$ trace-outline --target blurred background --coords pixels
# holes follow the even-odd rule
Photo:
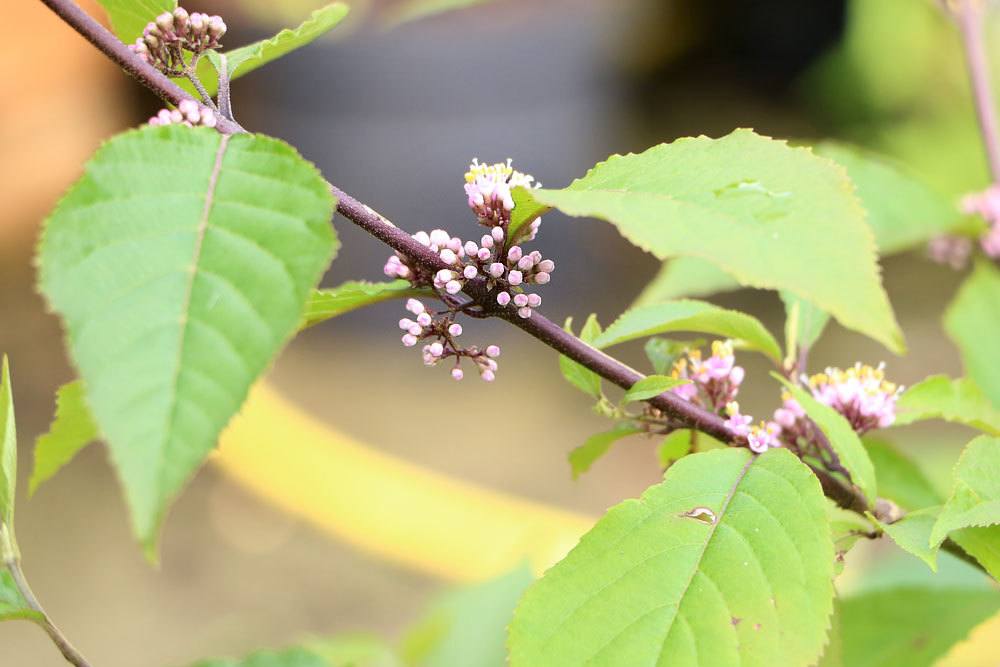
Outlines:
[[[498,0],[395,25],[401,2],[353,0],[350,20],[322,40],[234,83],[235,114],[246,127],[286,139],[319,165],[327,178],[410,231],[441,226],[460,236],[472,229],[461,186],[469,159],[506,160],[550,186],[562,186],[611,153],[634,151],[684,135],[721,135],[739,126],[794,140],[838,137],[896,156],[950,197],[987,183],[955,31],[930,0],[605,0]],[[18,531],[28,576],[54,618],[92,661],[103,667],[185,664],[196,659],[291,643],[304,636],[367,631],[395,637],[452,578],[358,546],[359,539],[325,530],[287,506],[277,507],[210,465],[200,473],[175,507],[165,527],[160,568],[149,567],[129,535],[126,510],[102,448],[92,447],[31,499],[20,496]],[[398,345],[399,303],[390,302],[339,318],[299,336],[277,361],[269,382],[298,407],[369,448],[478,485],[592,517],[659,479],[653,440],[626,440],[578,482],[571,481],[565,454],[607,424],[590,412],[588,400],[561,380],[553,352],[501,323],[470,322],[467,336],[505,348],[497,383],[491,386],[422,368],[419,355]],[[102,140],[149,117],[160,105],[36,1],[5,3],[6,20],[0,23],[0,202],[0,350],[12,357],[23,481],[29,477],[33,439],[48,427],[56,387],[72,378],[58,325],[34,290],[33,251],[41,221]],[[886,359],[890,378],[908,385],[934,372],[962,375],[957,353],[942,333],[939,316],[963,276],[913,253],[884,261],[885,282],[909,342],[910,354],[898,359],[868,340],[833,325],[812,353],[811,369]],[[608,324],[658,270],[658,262],[632,247],[608,226],[549,214],[537,246],[560,266],[544,293],[546,314],[556,321],[595,312]],[[222,14],[229,25],[226,46],[236,46],[301,21],[319,0],[190,0],[185,8]],[[351,278],[379,279],[387,249],[339,219],[342,248],[325,281],[329,286]],[[968,431],[939,426],[890,431],[887,439],[926,454],[927,474],[944,481]],[[0,624],[0,666],[56,667],[62,663],[42,632],[22,623]],[[742,356],[750,379],[740,399],[749,414],[771,412],[778,397],[761,358]],[[758,315],[777,335],[784,313],[774,293],[740,291],[713,300]],[[517,417],[517,427],[481,431],[476,420],[502,404]],[[866,550],[843,576],[859,578],[878,550]],[[628,363],[643,364],[639,346],[621,351]]]

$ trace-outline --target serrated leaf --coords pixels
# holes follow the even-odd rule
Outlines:
[[[681,429],[673,432],[664,437],[657,449],[657,457],[660,464],[663,469],[668,468],[677,461],[691,453],[692,447],[692,431],[688,429]]]
[[[409,282],[404,280],[375,283],[360,281],[348,281],[334,288],[314,290],[306,305],[303,328],[310,327],[327,320],[369,305],[396,298],[427,296],[427,291],[412,288]]]
[[[32,609],[18,589],[9,571],[0,564],[0,621],[23,620],[41,622],[44,618],[42,614]]]
[[[851,474],[852,482],[864,495],[870,505],[874,505],[876,497],[876,478],[873,464],[861,441],[851,426],[838,412],[814,399],[810,393],[777,374],[772,373],[788,390],[825,435],[846,470]]]
[[[584,444],[574,449],[569,453],[568,458],[571,467],[573,479],[577,479],[581,475],[589,470],[596,461],[606,454],[617,440],[641,432],[640,429],[625,426],[594,435],[587,439]]]
[[[705,296],[739,289],[740,285],[737,280],[708,260],[691,256],[681,256],[664,262],[660,270],[646,286],[632,305],[635,307],[683,298]]]
[[[48,431],[36,440],[34,468],[29,483],[29,493],[33,494],[40,485],[51,478],[68,463],[86,446],[100,437],[100,432],[86,403],[83,384],[78,380],[66,384],[59,388],[56,399],[57,404],[55,417]]]
[[[960,351],[966,373],[996,406],[1000,406],[1000,347],[983,336],[994,335],[1000,331],[1000,269],[985,261],[977,263],[974,271],[964,283],[947,309],[944,318],[945,329]]]
[[[866,592],[839,601],[838,608],[839,639],[844,667],[930,667],[954,645],[963,639],[976,626],[1000,609],[1000,594],[990,590],[937,586],[911,586]]]
[[[338,25],[348,14],[349,8],[347,4],[340,2],[334,2],[312,12],[308,19],[295,28],[287,28],[282,30],[273,37],[233,49],[225,53],[230,80],[241,77],[310,43]],[[221,69],[221,61],[216,52],[210,51],[207,54],[215,68],[215,72],[199,68],[199,74],[209,93],[214,94],[218,86],[217,71]]]
[[[613,156],[563,190],[539,189],[529,193],[535,200],[574,216],[598,218],[612,222],[629,241],[662,259],[684,255],[706,258],[747,286],[788,291],[833,314],[843,325],[869,335],[899,354],[906,346],[881,283],[874,239],[851,183],[842,167],[803,148],[794,148],[746,130],[738,130],[720,139],[688,138],[657,146],[637,155]]]
[[[164,12],[172,11],[177,5],[176,0],[97,0],[107,13],[115,33],[122,42],[129,44],[135,41],[141,35],[146,25]]]
[[[951,379],[943,374],[929,377],[906,390],[898,399],[895,425],[903,425],[934,418],[967,425],[992,435],[1000,435],[1000,412],[970,378]]]
[[[15,415],[8,359],[4,354],[0,368],[0,533],[5,529],[12,532],[13,527],[17,473],[17,447]],[[4,545],[0,542],[0,551],[4,551]],[[0,553],[5,558],[10,554]]]
[[[937,572],[937,561],[938,545],[930,546],[930,535],[941,510],[940,506],[935,506],[909,513],[900,520],[890,524],[881,522],[874,518],[870,517],[899,547],[925,562],[932,571]]]
[[[518,600],[534,578],[528,565],[522,565],[512,571],[489,581],[450,592],[434,603],[424,619],[408,632],[402,642],[401,653],[407,664],[423,667],[468,667],[472,662],[478,667],[505,667],[507,661],[505,644],[506,630]]]
[[[904,509],[913,510],[941,504],[943,500],[921,469],[912,461],[890,443],[871,438],[865,438],[863,443],[875,468],[878,496],[891,500]]]
[[[221,430],[240,407],[250,387],[298,327],[305,303],[338,246],[329,221],[334,205],[325,182],[314,167],[281,141],[257,135],[223,136],[211,130],[178,126],[147,128],[126,133],[106,143],[86,165],[84,176],[73,186],[47,221],[39,252],[42,291],[65,322],[72,357],[87,388],[89,407],[108,443],[131,509],[134,530],[152,557],[164,509],[212,449]]]
[[[779,295],[785,307],[786,315],[785,338],[788,361],[794,361],[799,349],[810,349],[822,334],[829,319],[829,315],[812,304],[788,292],[782,291]]]
[[[675,360],[689,350],[699,348],[705,345],[706,341],[702,339],[690,341],[675,341],[658,337],[653,337],[648,340],[644,346],[644,350],[656,374],[663,375],[670,371]]]
[[[842,509],[832,501],[828,501],[827,505],[832,539],[837,556],[835,568],[835,572],[839,575],[843,567],[843,556],[852,549],[858,540],[875,532],[873,525],[861,515],[853,511]]]
[[[531,191],[523,187],[517,187],[511,192],[515,207],[511,213],[511,219],[508,225],[508,236],[513,239],[517,239],[522,228],[533,221],[550,208],[531,197]]]
[[[622,404],[641,401],[657,396],[673,388],[681,385],[690,383],[690,380],[675,378],[663,375],[651,375],[645,377],[634,384],[627,390],[622,399]]]
[[[629,341],[666,332],[689,331],[713,334],[734,339],[747,348],[759,351],[779,363],[781,359],[780,347],[774,338],[756,318],[741,312],[725,309],[706,302],[691,300],[682,300],[633,308],[626,311],[598,337],[593,341],[596,347],[603,348]]]
[[[629,500],[611,509],[568,555],[529,589],[515,613],[508,640],[511,666],[652,665],[727,667],[731,665],[801,667],[815,663],[823,646],[832,606],[833,552],[824,498],[815,476],[790,452],[776,448],[756,457],[744,449],[730,448],[687,456],[669,468],[663,482],[648,489],[639,500]]]
[[[955,467],[953,489],[934,526],[930,538],[930,544],[938,545],[953,531],[965,528],[1000,524],[1000,439],[981,435],[967,445]]]
[[[568,382],[581,391],[596,399],[602,399],[601,377],[593,371],[563,355],[559,355],[559,364],[562,375]],[[583,342],[590,344],[601,334],[601,328],[595,314],[591,314],[586,321],[579,336]],[[572,334],[572,318],[568,318],[564,326],[565,330]]]
[[[833,160],[844,167],[857,188],[857,194],[868,213],[867,222],[872,229],[880,255],[888,255],[920,246],[935,236],[951,232],[961,225],[961,216],[952,202],[910,174],[904,166],[887,157],[850,145],[825,140],[813,148],[815,153]]]
[[[969,528],[953,531],[948,537],[957,544],[967,553],[978,561],[989,575],[1000,583],[1000,525]]]

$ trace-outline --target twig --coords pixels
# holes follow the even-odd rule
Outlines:
[[[227,120],[235,121],[232,107],[230,87],[230,79],[227,56],[221,52],[218,56],[220,63],[218,70],[218,104],[220,112]]]
[[[212,98],[205,88],[197,74],[197,64],[201,54],[194,54],[189,64],[185,66],[183,73],[202,98],[202,102],[213,110],[218,112],[219,110]]]
[[[990,79],[989,66],[983,36],[983,15],[987,10],[981,0],[959,0],[957,8],[951,10],[957,20],[962,37],[973,96],[984,147],[988,160],[994,184],[1000,184],[1000,136]]]
[[[477,303],[485,314],[504,319],[617,386],[627,389],[644,376],[628,366],[587,344],[536,312],[529,318],[520,318],[513,306],[500,307],[487,291],[485,281],[482,277],[467,282],[463,291]],[[156,69],[133,53],[110,32],[83,11],[71,0],[41,0],[68,24],[110,58],[162,99],[176,105],[190,96]],[[373,236],[431,272],[449,267],[438,255],[369,207],[331,184],[330,191],[337,199],[337,211]],[[746,439],[732,434],[720,416],[686,401],[669,391],[647,400],[649,404],[689,427],[735,446],[747,446]],[[828,495],[847,509],[867,508],[867,501],[853,488],[842,484],[827,473],[823,486]],[[226,134],[245,132],[241,125],[223,116],[215,129]]]
[[[10,561],[5,564],[18,590],[30,608],[41,616],[41,620],[37,622],[45,631],[67,661],[77,667],[91,667],[91,665],[75,648],[52,621],[38,601],[26,580],[20,567],[19,561],[15,559]]]

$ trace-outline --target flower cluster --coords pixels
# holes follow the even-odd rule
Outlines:
[[[449,358],[454,358],[454,365],[450,373],[455,380],[463,380],[464,374],[461,364],[463,359],[469,359],[475,365],[483,381],[492,382],[498,369],[496,359],[500,354],[500,347],[492,344],[481,350],[476,347],[463,348],[455,340],[464,333],[461,324],[454,322],[455,312],[451,311],[436,313],[429,311],[421,301],[411,298],[406,302],[406,308],[416,319],[404,318],[399,321],[399,327],[405,332],[402,337],[402,343],[408,347],[413,347],[420,341],[430,341],[422,347],[422,356],[425,364],[431,366]]]
[[[671,376],[677,379],[688,379],[692,382],[672,388],[672,391],[683,399],[717,412],[734,401],[745,375],[744,369],[736,365],[732,341],[713,341],[711,348],[713,354],[704,360],[700,350],[695,349],[688,351],[674,362]]]
[[[833,408],[846,418],[857,433],[862,434],[874,429],[887,427],[894,423],[896,402],[903,388],[885,380],[883,363],[873,367],[859,363],[850,369],[827,368],[825,372],[815,375],[808,379],[808,385],[813,396],[820,402]]]
[[[431,272],[399,250],[386,260],[383,270],[387,277],[408,280],[416,287],[433,288],[444,301],[451,306],[450,317],[454,317],[460,309],[456,295],[463,290],[469,281],[478,280],[500,308],[513,307],[520,318],[530,318],[534,309],[540,306],[542,300],[539,295],[528,291],[529,286],[539,286],[549,283],[556,264],[536,250],[530,251],[523,248],[522,244],[535,239],[541,219],[535,219],[514,232],[510,231],[511,213],[516,207],[511,190],[517,187],[533,187],[534,177],[512,169],[511,162],[481,165],[476,158],[465,175],[465,191],[469,206],[480,224],[490,229],[478,240],[465,241],[441,229],[412,234],[413,238],[439,256],[447,267]],[[476,348],[447,347],[447,341],[442,341],[441,348],[442,354],[473,358],[479,366],[483,377],[492,380],[497,364],[488,352],[493,346],[481,352]],[[404,335],[404,343],[411,344]]]
[[[941,235],[929,240],[927,248],[927,256],[936,263],[950,266],[955,271],[965,268],[972,251],[972,241],[966,237],[954,235]]]
[[[968,195],[962,199],[961,208],[963,213],[980,216],[988,225],[987,231],[980,237],[980,244],[985,254],[991,258],[996,259],[1000,258],[1000,186],[992,185],[985,190],[979,193]]]
[[[162,109],[154,116],[149,119],[148,124],[152,126],[158,126],[174,124],[181,124],[189,126],[201,126],[214,128],[219,120],[216,115],[211,109],[202,106],[193,100],[187,99],[181,101],[176,109]]]
[[[227,28],[221,17],[197,12],[189,13],[181,7],[177,7],[173,12],[164,12],[146,26],[142,36],[128,47],[141,58],[169,76],[182,76],[187,65],[184,56],[184,50],[197,56],[207,50],[221,47],[220,41]]]

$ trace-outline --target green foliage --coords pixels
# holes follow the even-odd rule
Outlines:
[[[56,399],[57,404],[55,417],[48,432],[36,439],[34,468],[29,484],[29,493],[33,494],[40,485],[51,478],[68,463],[87,445],[100,437],[99,429],[92,416],[89,408],[86,404],[83,383],[78,380],[66,384],[59,388]]]
[[[648,340],[644,346],[644,350],[649,361],[656,374],[664,375],[671,370],[674,362],[678,357],[689,350],[699,348],[705,345],[706,340],[702,339],[690,341],[675,341],[659,337],[653,337]]]
[[[877,439],[865,438],[863,442],[875,469],[878,495],[891,500],[904,509],[913,510],[940,504],[943,500],[921,469],[913,462],[891,444]]]
[[[954,531],[948,537],[960,546],[965,552],[971,556],[996,580],[1000,583],[1000,525],[982,527],[968,528]]]
[[[517,239],[522,228],[533,221],[550,208],[534,199],[531,194],[532,190],[517,186],[512,192],[512,197],[515,203],[515,207],[511,213],[511,219],[508,225],[508,236],[512,239]]]
[[[1000,347],[992,342],[991,337],[1000,331],[1000,269],[985,261],[980,261],[971,276],[967,279],[946,311],[944,319],[945,329],[960,350],[966,373],[996,406],[1000,406]]]
[[[564,378],[577,389],[596,399],[602,399],[601,378],[596,373],[563,355],[559,356],[559,367]],[[591,314],[586,321],[578,338],[591,345],[601,334],[601,327],[595,314]],[[572,326],[572,318],[568,318],[564,327],[569,333],[573,333]]]
[[[227,659],[200,661],[191,667],[341,667],[344,663],[335,664],[317,652],[303,647],[295,647],[276,651],[262,651],[256,652],[242,659],[234,660]],[[354,663],[360,667],[368,663]]]
[[[518,600],[534,579],[528,565],[522,565],[512,571],[490,581],[456,590],[444,596],[432,606],[426,617],[408,632],[402,643],[400,651],[406,665],[425,667],[467,667],[471,664],[481,667],[506,667],[505,634]]]
[[[937,561],[938,545],[930,545],[930,538],[933,527],[939,516],[941,508],[936,506],[909,513],[902,519],[894,523],[888,524],[872,519],[899,547],[925,562],[932,571],[937,571]]]
[[[14,406],[8,359],[4,354],[0,371],[0,557],[5,561],[11,554],[7,553],[7,541],[2,534],[6,531],[12,535],[13,527],[17,472],[17,445]]]
[[[929,377],[906,390],[900,397],[897,403],[896,425],[910,424],[919,421],[938,418],[948,421],[967,425],[992,435],[1000,435],[1000,412],[970,378],[951,379],[943,374]]]
[[[594,463],[608,452],[613,444],[620,439],[642,431],[629,425],[619,426],[612,430],[594,435],[587,439],[584,444],[572,450],[568,456],[571,467],[573,478],[577,479],[581,475],[589,470]]]
[[[342,2],[335,2],[312,12],[309,18],[295,28],[286,28],[271,38],[255,42],[232,50],[225,53],[230,79],[238,78],[292,52],[310,43],[335,27],[345,18],[349,10],[348,5]],[[199,74],[210,94],[214,94],[218,86],[217,73],[199,68]],[[221,69],[221,60],[216,52],[209,52],[208,56],[217,71]]]
[[[831,159],[843,166],[856,187],[858,195],[868,213],[867,221],[874,233],[876,243],[880,254],[888,255],[920,246],[935,236],[954,231],[961,224],[961,217],[952,202],[907,172],[905,167],[888,158],[857,147],[826,140],[813,148],[817,154]]]
[[[647,285],[633,303],[633,307],[641,306],[688,297],[707,296],[740,288],[738,281],[712,263],[702,258],[691,256],[681,256],[665,261],[656,275]]]
[[[398,0],[386,11],[386,27],[397,27],[403,24],[426,18],[442,13],[466,8],[487,3],[494,0]]]
[[[938,545],[953,531],[970,527],[980,527],[1000,524],[1000,439],[981,435],[967,445],[955,467],[953,488],[931,533],[930,544]]]
[[[777,374],[773,374],[788,390],[825,435],[831,447],[836,453],[845,469],[850,473],[852,482],[864,495],[871,505],[876,497],[876,478],[873,464],[865,448],[849,423],[835,410],[815,400],[808,392]]]
[[[657,458],[662,468],[666,469],[685,456],[692,452],[693,444],[693,431],[686,429],[680,429],[666,435],[660,444],[657,449]]]
[[[668,390],[681,385],[690,383],[690,380],[680,379],[662,375],[650,375],[637,382],[630,388],[626,392],[622,399],[622,404],[641,401],[660,395]]]
[[[156,16],[164,12],[171,11],[177,6],[177,0],[97,0],[107,13],[115,34],[126,44],[132,43],[141,35],[146,24],[154,20]]]
[[[327,320],[369,305],[396,298],[404,298],[412,296],[427,296],[427,291],[413,289],[408,281],[398,280],[394,281],[375,283],[360,281],[349,281],[330,289],[314,290],[306,305],[303,328],[310,327]]]
[[[820,337],[829,319],[829,315],[808,302],[782,290],[779,294],[785,307],[786,313],[785,339],[786,349],[786,364],[790,365],[796,360],[799,349],[810,349]]]
[[[0,564],[0,621],[25,620],[39,622],[43,620],[43,615],[32,609],[19,591],[14,582],[12,575]]]
[[[600,335],[593,341],[596,347],[602,348],[661,333],[680,331],[691,331],[713,334],[734,339],[744,347],[762,352],[776,362],[781,361],[781,350],[776,340],[757,319],[744,313],[719,307],[706,302],[691,300],[683,300],[638,307],[626,311]]]
[[[849,178],[841,167],[802,148],[794,148],[744,129],[719,139],[689,138],[657,146],[637,155],[613,156],[563,190],[530,190],[532,198],[574,216],[596,217],[612,222],[627,239],[661,259],[684,255],[705,258],[746,286],[787,290],[827,311],[846,326],[869,335],[899,353],[906,348],[880,280],[874,240]]]
[[[214,446],[219,433],[240,406],[252,384],[300,324],[305,303],[338,246],[329,221],[334,204],[325,182],[314,167],[283,142],[257,135],[223,136],[211,130],[173,126],[127,132],[104,145],[85,167],[85,172],[47,220],[39,253],[42,290],[66,324],[71,355],[87,387],[88,404],[108,443],[131,508],[134,531],[152,556],[165,507]]]
[[[930,667],[954,645],[966,637],[973,628],[1000,609],[1000,594],[991,590],[957,587],[906,586],[866,592],[843,599],[838,603],[837,624],[838,635],[833,639],[835,653],[840,653],[837,658],[824,658],[820,667]]]
[[[629,500],[611,509],[566,557],[528,590],[516,611],[508,640],[511,667],[542,665],[654,665],[666,658],[672,666],[710,665],[714,667],[772,665],[803,667],[814,663],[823,646],[832,605],[833,552],[824,497],[815,476],[790,452],[777,448],[757,457],[744,449],[729,448],[687,456],[669,468],[663,482],[648,489],[639,500]]]

